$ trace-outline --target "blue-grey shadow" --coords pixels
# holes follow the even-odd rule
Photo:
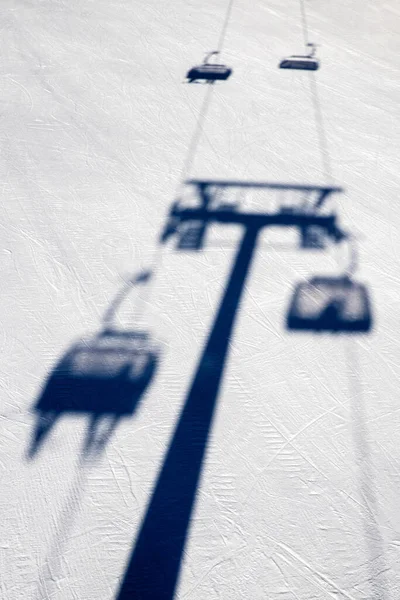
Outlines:
[[[201,357],[153,493],[122,583],[117,598],[123,600],[138,598],[142,600],[170,600],[174,595],[201,472],[214,412],[227,358],[228,349],[240,300],[256,243],[258,228],[248,228],[244,235],[223,297],[207,342]]]
[[[120,586],[116,596],[117,600],[173,600],[175,593],[202,470],[217,400],[227,361],[229,347],[242,294],[257,244],[258,235],[262,228],[270,226],[296,227],[300,230],[313,226],[323,227],[327,236],[337,240],[340,236],[334,215],[324,216],[317,214],[317,209],[334,189],[281,184],[201,181],[193,180],[188,183],[197,187],[199,198],[199,207],[187,209],[174,203],[160,240],[164,244],[171,236],[180,238],[183,222],[193,223],[197,221],[200,229],[213,223],[242,225],[244,233],[214,321],[204,348],[151,496]],[[230,186],[241,187],[262,187],[275,189],[316,190],[318,195],[314,212],[310,214],[280,211],[274,214],[246,213],[233,209],[210,210],[208,191],[217,186],[221,188]],[[196,237],[193,241],[193,247],[198,250],[201,245]]]
[[[197,83],[201,81],[205,83],[213,83],[216,81],[220,80],[224,81],[228,79],[232,73],[232,69],[224,64],[212,63],[208,62],[212,56],[217,55],[221,52],[217,51],[212,51],[207,54],[202,64],[193,67],[187,72],[186,77],[189,83]]]
[[[307,281],[301,282],[295,288],[294,294],[288,311],[286,323],[287,329],[293,331],[304,331],[342,333],[367,333],[372,329],[373,323],[369,294],[366,286],[347,276],[330,277],[322,276],[316,276]]]
[[[153,346],[147,333],[134,331],[121,331],[106,329],[94,335],[80,340],[70,348],[55,367],[33,409],[36,416],[36,422],[27,456],[29,460],[35,456],[58,420],[65,414],[84,414],[89,421],[82,454],[95,454],[102,450],[110,438],[120,420],[133,415],[144,392],[152,379],[157,363],[157,351]]]

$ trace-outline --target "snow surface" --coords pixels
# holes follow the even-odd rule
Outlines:
[[[178,567],[174,598],[311,600],[328,598],[398,600],[400,592],[400,406],[399,402],[400,348],[396,336],[400,314],[399,118],[400,10],[395,0],[305,0],[310,39],[318,44],[322,67],[314,74],[277,69],[281,57],[303,50],[299,0],[235,0],[224,42],[222,59],[234,69],[231,79],[212,86],[183,84],[185,72],[217,45],[228,5],[227,0],[67,0],[2,0],[0,45],[1,185],[1,428],[2,524],[0,597],[6,600],[172,599],[172,593],[162,591],[162,567],[153,560],[151,543],[140,559],[148,563],[149,587],[123,594],[123,581],[161,471],[244,234],[240,225],[211,225],[204,250],[179,253],[172,238],[162,247],[158,241],[183,176],[341,186],[346,190],[333,201],[341,223],[359,238],[358,280],[369,286],[375,327],[368,336],[297,334],[285,330],[285,318],[295,283],[314,273],[337,273],[346,265],[346,253],[332,245],[325,253],[296,249],[292,231],[262,230],[251,262],[230,342],[186,540]],[[116,315],[119,327],[149,329],[161,353],[155,375],[133,414],[121,420],[97,456],[82,455],[89,417],[83,414],[62,415],[34,455],[28,457],[37,418],[34,408],[56,364],[79,337],[99,331],[105,313],[117,295],[126,293]],[[254,210],[269,211],[277,196],[250,196]],[[202,110],[207,108],[195,154],[187,155]],[[145,269],[154,270],[150,283],[125,284]],[[158,504],[158,519],[169,519],[168,497]],[[177,492],[191,488],[185,476],[175,482]]]

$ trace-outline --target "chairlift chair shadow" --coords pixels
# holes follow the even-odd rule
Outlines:
[[[309,70],[313,71],[318,70],[320,65],[318,60],[315,56],[316,48],[316,44],[310,43],[306,45],[311,47],[311,50],[309,54],[301,55],[292,55],[285,58],[279,63],[279,68],[283,69],[304,70]]]
[[[219,51],[214,51],[207,54],[204,60],[203,64],[193,67],[189,70],[186,76],[189,83],[197,82],[199,79],[209,83],[212,83],[217,80],[227,80],[230,76],[232,72],[232,69],[223,64],[211,63],[208,62],[211,56],[219,54]]]
[[[371,307],[368,292],[366,286],[353,280],[347,275],[336,277],[316,276],[307,281],[299,283],[296,287],[287,318],[287,326],[289,330],[339,333],[366,332],[370,331],[372,327]]]
[[[157,364],[158,349],[146,332],[130,331],[120,331],[109,328],[80,340],[71,347],[61,359],[49,378],[43,391],[34,408],[37,418],[36,427],[28,454],[31,458],[38,450],[58,419],[65,414],[84,414],[91,417],[92,438],[101,419],[106,418],[115,424],[122,418],[133,414],[143,393],[151,380]]]

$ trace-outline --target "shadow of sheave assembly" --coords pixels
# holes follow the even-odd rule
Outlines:
[[[83,414],[89,417],[89,421],[83,454],[99,451],[104,447],[121,418],[132,416],[153,375],[157,361],[157,351],[151,343],[148,334],[134,331],[121,331],[106,329],[97,334],[80,340],[67,351],[50,376],[43,391],[34,408],[37,420],[28,454],[29,459],[36,454],[50,431],[61,416],[68,413]]]

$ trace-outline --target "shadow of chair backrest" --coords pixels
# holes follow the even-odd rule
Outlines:
[[[133,414],[142,395],[150,381],[156,366],[158,350],[151,342],[148,334],[132,331],[105,330],[97,334],[82,339],[72,346],[62,358],[50,376],[43,391],[34,408],[37,418],[37,423],[29,453],[31,457],[36,453],[47,434],[61,415],[69,413],[85,414],[89,416],[92,423],[89,427],[96,428],[100,419],[107,416],[110,423]]]
[[[287,329],[292,330],[304,330],[320,332],[369,332],[372,327],[371,307],[367,287],[345,276],[339,277],[327,277],[319,276],[298,284],[296,287],[287,317]]]

